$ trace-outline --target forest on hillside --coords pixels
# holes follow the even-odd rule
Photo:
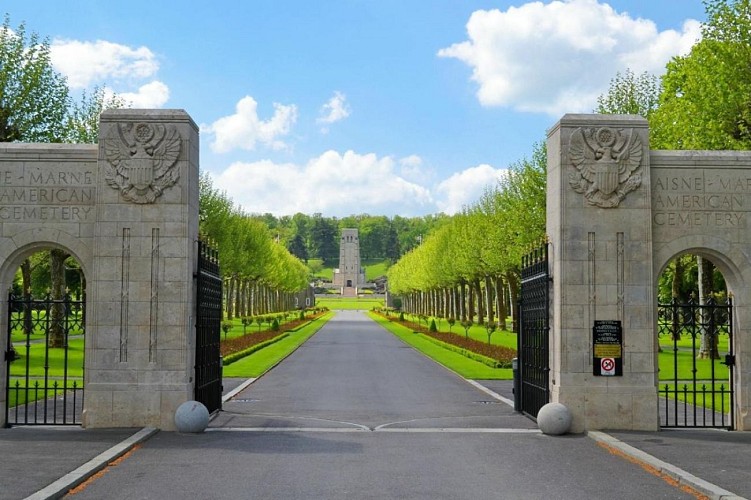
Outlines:
[[[360,255],[363,260],[383,259],[395,262],[403,255],[419,245],[426,236],[451,219],[448,215],[440,214],[412,217],[359,214],[341,218],[324,216],[319,213],[310,215],[299,213],[289,216],[277,216],[267,213],[262,215],[256,214],[250,216],[266,224],[275,239],[286,247],[290,253],[307,263],[311,259],[320,259],[325,266],[337,264],[339,256],[339,240],[342,228],[358,228],[360,245]]]

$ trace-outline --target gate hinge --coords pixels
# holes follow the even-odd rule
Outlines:
[[[722,363],[725,364],[727,366],[734,366],[735,364],[735,355],[728,354],[726,355],[725,356],[725,361]]]

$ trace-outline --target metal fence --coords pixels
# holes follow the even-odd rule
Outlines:
[[[217,251],[199,240],[198,245],[198,267],[196,275],[197,285],[196,351],[195,378],[195,400],[204,404],[211,413],[220,410],[222,406],[222,374],[220,348],[222,312],[222,282]]]
[[[734,395],[733,390],[735,357],[733,352],[732,301],[721,303],[710,297],[703,305],[693,300],[680,304],[675,299],[669,304],[659,304],[658,309],[658,333],[662,349],[669,343],[669,363],[660,363],[659,401],[662,427],[703,427],[734,428]]]
[[[8,349],[5,354],[7,383],[6,394],[6,425],[80,425],[84,396],[83,372],[84,368],[85,300],[72,300],[69,296],[55,301],[48,295],[41,299],[35,299],[29,294],[18,296],[11,294],[8,300]]]
[[[521,294],[519,302],[520,331],[518,338],[518,365],[520,381],[520,394],[515,396],[520,399],[520,410],[532,417],[536,418],[540,408],[549,402],[549,293],[550,277],[548,271],[548,244],[543,244],[523,258],[521,273]]]

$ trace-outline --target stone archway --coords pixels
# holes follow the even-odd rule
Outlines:
[[[12,355],[16,359],[6,374],[5,369],[0,379],[0,397],[3,419],[5,415],[6,396],[11,395],[11,400],[30,401],[28,405],[22,404],[8,412],[8,424],[80,424],[85,381],[81,379],[81,342],[85,348],[83,321],[86,317],[83,301],[69,297],[50,297],[49,290],[46,297],[32,294],[10,297],[10,293],[4,294],[0,301],[0,317],[5,318],[0,336],[0,352],[11,352],[9,329],[17,332],[21,330],[31,333],[21,345],[16,342]],[[56,249],[62,250],[76,260],[84,277],[91,271],[91,252],[84,242],[67,234],[41,228],[37,230],[19,234],[15,241],[20,245],[8,254],[0,256],[0,290],[11,290],[16,272],[24,261],[36,253]],[[9,322],[11,304],[21,309]],[[44,364],[44,376],[38,373],[36,366]],[[61,336],[57,345],[50,341],[56,334]],[[54,318],[56,307],[62,317]],[[70,353],[79,352],[75,362]],[[8,389],[12,378],[15,382]],[[31,374],[28,367],[34,367]]]
[[[83,413],[84,427],[127,427],[150,426],[174,430],[174,412],[181,403],[194,398],[195,323],[198,222],[198,127],[183,110],[107,110],[101,115],[99,145],[5,144],[0,147],[0,288],[6,291],[13,279],[12,274],[25,255],[43,247],[64,248],[78,259],[87,277],[87,335],[85,365],[87,392]],[[7,304],[0,300],[0,324],[7,324]],[[0,409],[5,410],[5,390],[0,391]]]
[[[565,115],[548,133],[547,229],[551,244],[552,303],[550,384],[552,399],[567,405],[574,416],[573,429],[658,429],[656,386],[657,353],[654,338],[657,323],[655,287],[659,272],[674,255],[686,252],[702,252],[709,256],[723,273],[735,298],[736,352],[735,410],[737,430],[751,430],[751,337],[745,333],[751,319],[751,253],[751,152],[649,151],[648,124],[642,117],[618,115]],[[616,325],[621,333],[619,349],[614,350],[623,366],[623,376],[602,376],[594,366],[599,324]]]
[[[734,262],[715,248],[723,247],[715,242],[714,248],[699,247],[686,249],[666,257],[669,247],[682,248],[687,241],[675,241],[663,248],[664,253],[655,257],[655,290],[658,291],[658,282],[670,264],[685,256],[707,259],[722,276],[727,290],[711,290],[709,294],[702,296],[699,290],[693,290],[690,297],[663,299],[656,306],[655,342],[658,346],[658,363],[659,367],[658,386],[661,427],[697,427],[734,428],[738,410],[734,396],[738,389],[737,367],[732,363],[741,347],[741,325],[748,324],[738,311],[743,312],[743,305],[736,300],[736,290],[743,290],[743,278]],[[741,292],[739,296],[743,299],[748,294]]]

